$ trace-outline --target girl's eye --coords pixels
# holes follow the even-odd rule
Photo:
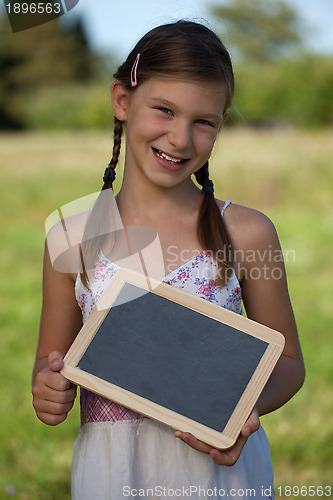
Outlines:
[[[212,123],[207,120],[202,119],[198,119],[196,122],[203,125],[213,126]]]
[[[158,109],[164,113],[168,114],[172,114],[172,111],[169,109],[165,107],[159,107]]]

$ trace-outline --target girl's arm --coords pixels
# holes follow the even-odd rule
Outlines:
[[[51,425],[57,425],[66,419],[68,413],[72,407],[76,396],[76,387],[65,379],[59,372],[62,367],[62,358],[75,338],[82,325],[82,316],[74,295],[74,279],[71,275],[55,271],[52,266],[46,244],[45,249],[43,279],[43,302],[41,318],[39,339],[33,373],[32,391],[33,395],[33,404],[38,418],[45,423]]]
[[[282,251],[276,231],[271,221],[259,212],[250,211],[247,230],[243,238],[243,265],[245,270],[244,277],[241,284],[243,299],[247,315],[251,319],[281,332],[285,338],[285,348],[274,370],[257,403],[257,407],[260,415],[271,412],[285,404],[302,386],[305,376],[305,370],[294,316],[289,296]],[[251,248],[254,252],[255,259],[250,253]]]

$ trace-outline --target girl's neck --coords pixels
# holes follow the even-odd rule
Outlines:
[[[178,186],[170,188],[161,187],[147,183],[145,186],[139,186],[134,182],[129,182],[124,175],[122,187],[116,197],[119,211],[124,225],[144,225],[151,221],[165,219],[172,219],[175,217],[180,217],[187,213],[192,213],[198,211],[202,202],[202,196],[201,192],[190,179]]]

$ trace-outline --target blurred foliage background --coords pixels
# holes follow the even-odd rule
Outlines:
[[[217,196],[264,211],[275,223],[284,249],[296,257],[286,261],[291,293],[307,367],[307,380],[300,393],[281,409],[262,418],[271,442],[277,498],[308,497],[295,490],[288,494],[284,486],[332,486],[333,455],[332,396],[332,344],[330,337],[333,321],[332,253],[333,249],[333,126],[333,54],[312,53],[305,44],[307,33],[298,13],[284,0],[230,0],[210,9],[222,36],[233,56],[236,80],[234,107],[212,157],[211,165]],[[70,499],[70,468],[73,445],[79,426],[78,403],[64,424],[54,429],[37,422],[31,403],[30,381],[37,340],[41,301],[43,244],[45,236],[43,224],[48,215],[63,204],[101,189],[101,177],[112,148],[112,113],[109,92],[113,72],[119,62],[116,54],[104,55],[91,49],[82,18],[70,25],[54,20],[42,26],[13,34],[5,17],[0,15],[0,293],[0,379],[3,390],[0,402],[0,500],[12,497],[21,500],[57,500]],[[328,497],[326,489],[314,497]],[[121,177],[120,172],[116,180],[119,188]]]
[[[212,7],[212,16],[221,23],[222,38],[230,48],[234,60],[236,79],[236,89],[234,104],[236,110],[228,121],[229,125],[242,123],[259,126],[276,125],[290,125],[306,127],[322,127],[333,123],[333,56],[310,53],[305,42],[306,31],[298,14],[292,7],[282,0],[234,0],[225,5]],[[0,129],[41,129],[45,130],[71,128],[75,129],[102,128],[111,126],[111,106],[107,106],[109,92],[108,85],[112,80],[113,71],[118,62],[115,55],[108,57],[95,52],[91,48],[81,19],[67,26],[56,20],[33,29],[12,34],[8,21],[3,14],[0,18],[1,43],[0,48]]]

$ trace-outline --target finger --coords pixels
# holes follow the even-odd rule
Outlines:
[[[51,351],[48,356],[48,360],[49,366],[52,371],[60,371],[63,367],[63,354],[57,351]]]
[[[248,437],[255,432],[260,428],[260,424],[259,415],[257,409],[255,408],[252,412],[242,428],[241,433],[244,437]]]
[[[52,389],[49,389],[43,394],[42,399],[44,399],[48,401],[52,401],[56,403],[63,404],[71,403],[70,402],[75,400],[76,396],[76,388],[70,388],[70,389],[63,391],[56,390]]]
[[[247,438],[243,436],[239,436],[236,442],[231,448],[224,451],[221,451],[214,448],[211,449],[210,454],[214,462],[218,465],[229,466],[229,467],[235,465],[242,451],[247,440]]]
[[[188,445],[196,450],[200,451],[204,453],[209,454],[212,448],[212,447],[194,437],[191,433],[176,431],[175,436],[182,440],[184,442]]]
[[[218,465],[228,466],[232,466],[236,463],[247,440],[247,438],[243,436],[239,436],[234,446],[228,450],[222,451],[212,447],[203,442],[196,439],[192,434],[188,433],[182,433],[178,431],[174,434],[191,447],[198,451],[208,454],[210,454],[214,462]]]
[[[65,421],[67,417],[67,413],[60,415],[55,415],[47,413],[42,413],[37,412],[36,414],[39,420],[40,420],[44,423],[51,426],[55,426]]]
[[[44,370],[46,371],[42,371],[37,374],[36,379],[37,385],[39,382],[43,384],[49,388],[61,392],[69,390],[74,388],[73,384],[72,384],[61,374],[57,372],[53,372],[48,369]]]
[[[64,404],[62,403],[57,403],[52,401],[42,400],[38,400],[36,401],[35,402],[35,406],[36,410],[38,413],[58,415],[59,416],[66,414],[72,409],[74,402],[74,400]]]
[[[75,398],[76,394],[76,387],[69,383],[69,381],[57,373],[50,372],[46,374],[41,373],[36,377],[36,381],[32,389],[33,396],[43,399],[49,400],[53,400],[57,402],[67,402],[70,400]]]
[[[61,374],[57,372],[51,374],[49,381],[51,385],[50,386],[53,390],[61,392],[73,391],[76,392],[76,387]]]

